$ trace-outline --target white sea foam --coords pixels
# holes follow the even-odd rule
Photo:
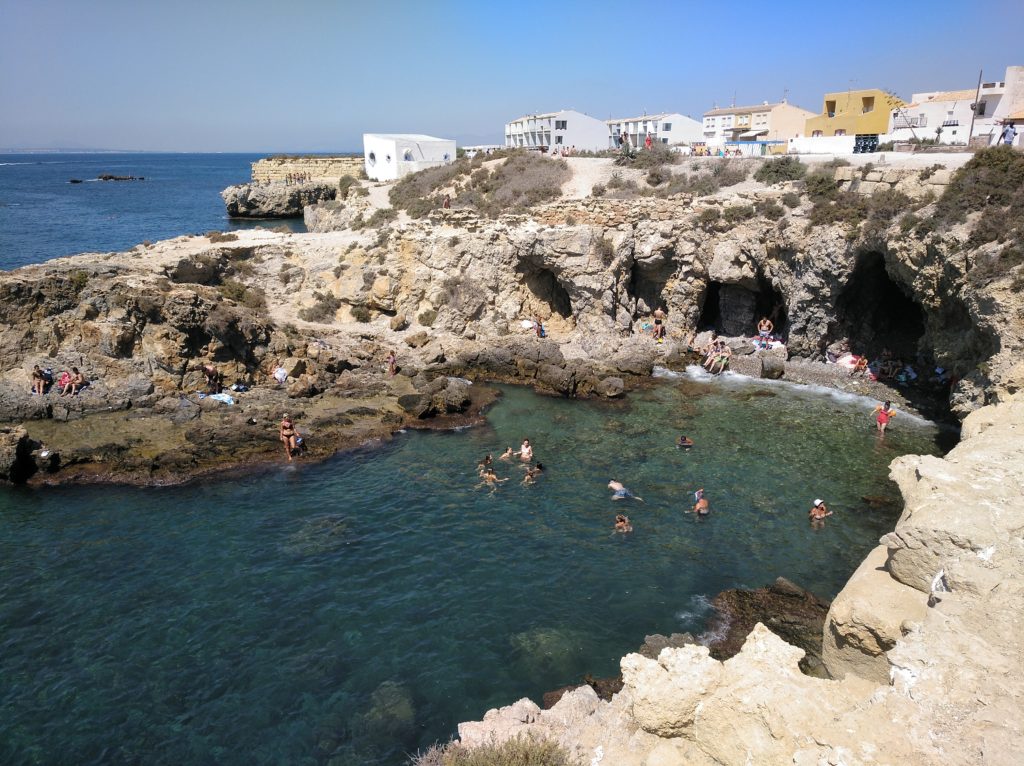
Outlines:
[[[710,599],[705,594],[697,594],[690,598],[686,608],[676,613],[676,618],[682,623],[686,625],[692,624],[697,621],[703,621],[708,614],[713,610]]]
[[[729,371],[716,375],[712,375],[698,365],[688,365],[683,373],[676,372],[660,367],[655,366],[651,376],[666,379],[686,379],[703,382],[717,381],[722,386],[728,388],[737,388],[754,385],[759,386],[781,388],[794,394],[828,398],[845,405],[850,405],[866,409],[872,409],[878,405],[878,400],[865,395],[847,392],[816,384],[806,384],[787,381],[756,378]],[[902,422],[930,426],[935,425],[931,420],[901,409],[898,414]]]

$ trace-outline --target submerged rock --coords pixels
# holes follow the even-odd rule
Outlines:
[[[290,555],[301,556],[311,556],[334,552],[357,541],[347,517],[337,514],[327,514],[309,518],[305,520],[299,530],[292,534],[282,546],[282,550]]]

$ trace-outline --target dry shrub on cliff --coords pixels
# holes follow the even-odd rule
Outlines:
[[[722,216],[726,223],[733,225],[752,218],[755,214],[754,207],[750,205],[737,205],[724,208]]]
[[[447,165],[427,169],[404,176],[389,191],[389,198],[394,208],[405,210],[413,218],[421,218],[434,209],[440,207],[440,200],[434,198],[441,189],[451,186],[462,176],[470,172],[470,162],[463,159]]]
[[[333,322],[336,313],[342,304],[341,300],[330,293],[326,292],[314,292],[313,296],[315,301],[312,306],[300,309],[298,313],[299,317],[305,321],[325,323]]]
[[[472,748],[468,748],[454,742],[444,746],[435,745],[427,750],[412,757],[409,766],[577,766],[575,762],[566,750],[556,743],[547,739],[524,737],[523,736],[498,744],[492,743]]]
[[[1005,145],[981,150],[956,173],[937,203],[934,218],[938,227],[946,226],[965,221],[969,213],[982,212],[971,233],[970,242],[973,246],[995,241],[1003,242],[1024,239],[1024,155]]]
[[[782,218],[785,213],[784,209],[775,200],[761,200],[756,205],[757,214],[774,221]]]
[[[729,187],[740,183],[748,179],[750,167],[744,164],[742,160],[725,160],[714,164],[711,176],[721,188]]]
[[[235,280],[225,279],[217,288],[223,297],[258,312],[265,312],[267,307],[265,291],[261,287],[249,286]]]
[[[567,163],[563,160],[554,160],[534,154],[512,156],[492,172],[494,185],[487,195],[487,201],[492,209],[490,214],[497,214],[509,209],[526,208],[552,200],[560,196],[562,184],[571,178]]]
[[[205,235],[211,243],[229,242],[238,240],[237,234],[231,232],[209,231]]]
[[[639,149],[628,155],[620,151],[616,160],[617,165],[639,169],[649,169],[676,164],[680,161],[681,155],[662,144],[657,144],[648,149]]]

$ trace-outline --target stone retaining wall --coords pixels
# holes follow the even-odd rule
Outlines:
[[[307,174],[312,182],[337,183],[341,177],[346,175],[358,178],[364,169],[362,157],[327,157],[265,158],[252,163],[252,180],[261,182],[274,181],[283,181],[291,174]]]
[[[835,169],[835,179],[839,182],[842,189],[853,191],[860,194],[869,195],[879,190],[892,189],[899,191],[912,198],[919,198],[930,192],[937,197],[944,192],[955,171],[947,169],[937,169],[929,173],[920,169],[896,168],[883,168],[873,169],[865,173],[862,167],[847,166]]]

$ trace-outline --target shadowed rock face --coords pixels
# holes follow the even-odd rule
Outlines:
[[[251,184],[240,184],[226,188],[221,194],[230,217],[251,218],[301,218],[306,206],[335,199],[338,190],[335,185],[315,183],[295,184],[273,183],[267,186],[259,186]]]

